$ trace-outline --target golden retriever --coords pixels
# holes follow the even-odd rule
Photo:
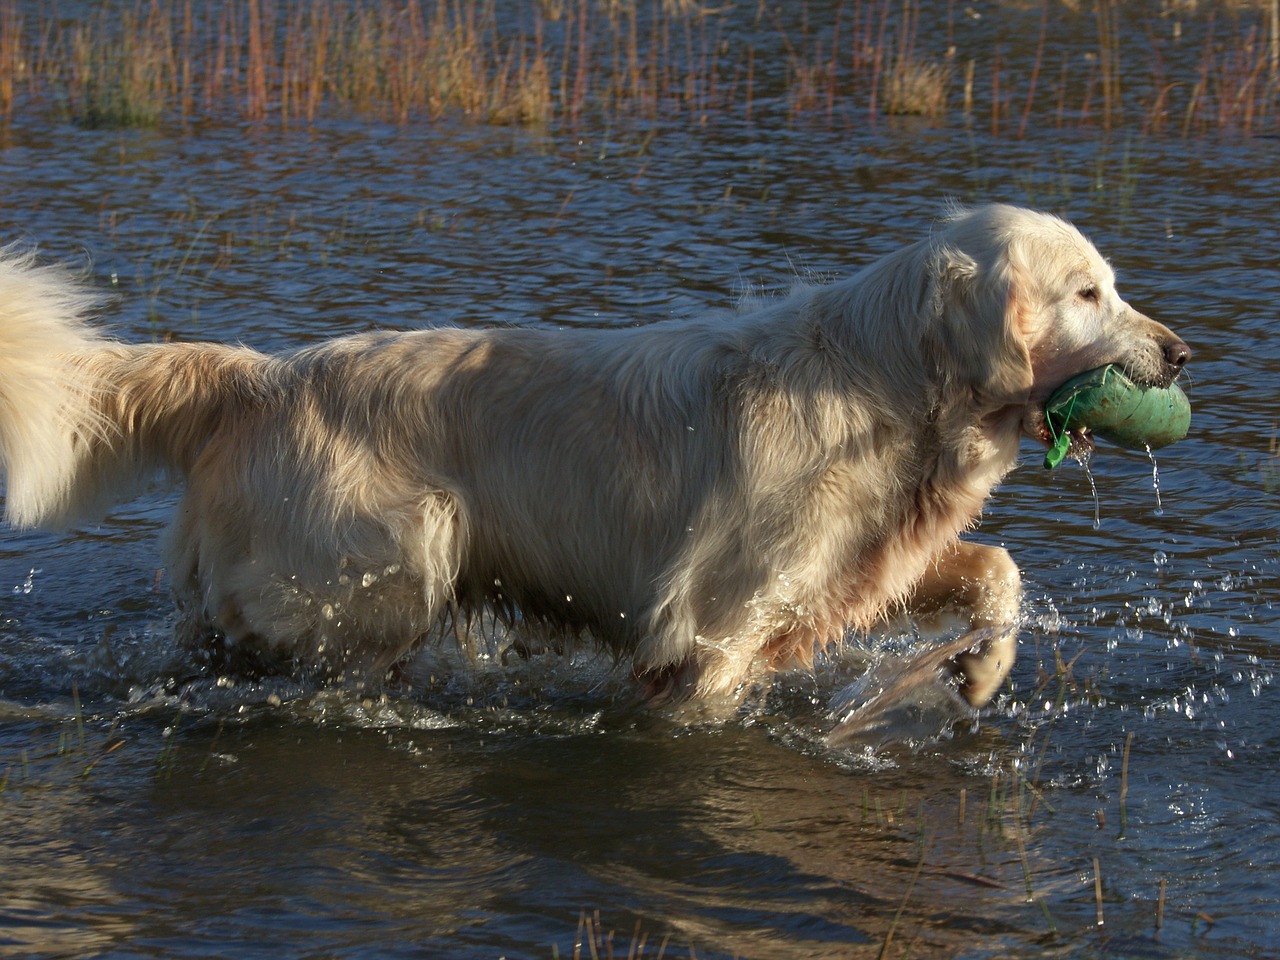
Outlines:
[[[811,286],[731,315],[613,330],[438,329],[360,334],[279,355],[208,343],[126,344],[107,338],[86,319],[95,299],[64,270],[11,247],[0,260],[0,459],[7,472],[6,516],[15,526],[62,526],[101,512],[158,470],[186,481],[167,551],[185,639],[207,645],[229,669],[283,668],[376,681],[441,626],[485,611],[523,631],[587,638],[629,658],[643,693],[651,699],[706,700],[734,693],[749,676],[812,660],[815,652],[890,615],[960,609],[971,631],[947,648],[947,662],[968,702],[981,706],[999,689],[1014,659],[1021,593],[1018,571],[1006,550],[959,540],[1017,457],[1020,438],[1048,439],[1042,405],[1053,389],[1081,371],[1117,362],[1138,382],[1168,385],[1191,355],[1177,335],[1122,301],[1107,263],[1075,228],[1052,216],[1007,205],[952,210],[924,239],[828,286]]]

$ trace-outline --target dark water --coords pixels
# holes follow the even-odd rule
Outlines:
[[[596,661],[452,669],[439,651],[414,664],[407,687],[377,700],[290,684],[197,677],[169,640],[169,606],[157,542],[175,495],[158,489],[94,526],[62,536],[4,531],[0,546],[0,956],[564,957],[582,954],[582,915],[617,954],[718,957],[1280,956],[1280,710],[1277,700],[1280,457],[1275,452],[1280,353],[1273,336],[1280,295],[1277,138],[1208,131],[1188,138],[1033,123],[1022,140],[957,117],[935,127],[908,118],[851,126],[768,115],[638,129],[600,124],[535,132],[449,120],[400,126],[333,118],[290,132],[230,122],[129,131],[87,130],[34,111],[0,132],[0,234],[37,240],[48,255],[90,262],[95,281],[119,295],[106,317],[126,339],[214,337],[272,350],[371,327],[451,324],[617,325],[691,315],[800,276],[842,274],[927,232],[945,200],[1005,200],[1051,209],[1075,220],[1115,264],[1126,297],[1192,343],[1192,436],[1158,455],[1159,500],[1147,457],[1103,447],[1087,475],[1073,464],[1046,475],[1034,449],[995,497],[976,537],[1010,547],[1027,581],[1027,619],[1011,689],[972,729],[834,751],[821,743],[825,702],[859,671],[851,653],[784,681],[766,701],[726,725],[679,725],[631,707],[623,669]],[[900,640],[869,640],[873,660]]]

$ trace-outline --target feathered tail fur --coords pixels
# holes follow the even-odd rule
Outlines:
[[[66,267],[38,264],[35,252],[12,246],[0,250],[0,463],[6,477],[4,518],[16,526],[56,528],[96,515],[136,490],[140,483],[159,470],[183,473],[191,465],[218,419],[234,410],[238,395],[256,390],[262,382],[255,372],[265,357],[245,349],[203,344],[124,345],[107,338],[90,320],[102,300]]]

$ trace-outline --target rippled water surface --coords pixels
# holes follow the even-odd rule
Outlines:
[[[1280,954],[1280,708],[1276,697],[1279,458],[1276,454],[1280,221],[1277,137],[1210,132],[1188,138],[1033,123],[1022,139],[958,117],[933,126],[909,118],[833,124],[759,112],[698,123],[554,126],[539,132],[446,119],[398,126],[335,116],[291,130],[214,121],[137,130],[86,129],[35,111],[0,130],[0,234],[37,241],[46,254],[87,264],[95,283],[116,295],[105,317],[128,340],[214,338],[275,350],[363,329],[431,324],[628,325],[731,306],[744,291],[847,272],[924,234],[947,199],[1014,201],[1070,216],[1113,262],[1128,300],[1176,329],[1191,345],[1192,436],[1149,459],[1102,445],[1087,474],[1073,463],[1046,474],[1034,449],[993,499],[976,538],[1008,546],[1024,572],[1027,620],[1010,688],[974,727],[836,750],[822,743],[825,702],[858,674],[854,657],[838,655],[726,724],[679,724],[632,707],[624,669],[580,653],[572,662],[463,666],[429,651],[385,697],[198,675],[173,644],[158,540],[176,494],[159,488],[92,526],[63,535],[0,532],[0,956],[544,957],[599,954],[777,958],[875,956],[1259,956]],[[869,640],[873,661],[900,644]]]

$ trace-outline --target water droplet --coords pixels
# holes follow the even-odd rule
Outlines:
[[[1164,511],[1161,496],[1160,480],[1158,470],[1158,465],[1153,451],[1150,446],[1146,446],[1146,451],[1152,466],[1152,472],[1153,486],[1156,502],[1155,516],[1164,516]]]
[[[1094,512],[1093,529],[1098,530],[1101,526],[1100,519],[1100,502],[1096,483],[1087,458],[1081,458],[1081,465],[1090,487],[1094,503]]]
[[[1164,572],[1169,561],[1169,556],[1164,550],[1156,550],[1153,555],[1153,562],[1158,571]]]

